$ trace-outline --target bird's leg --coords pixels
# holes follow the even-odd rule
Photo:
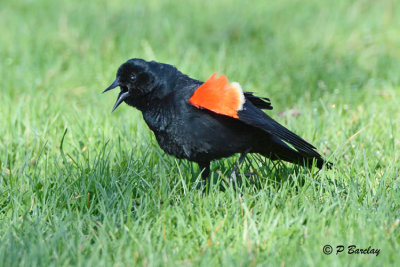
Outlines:
[[[202,186],[204,192],[206,189],[207,181],[210,174],[210,162],[201,162],[197,164],[199,164],[200,170],[202,170],[203,171],[201,175],[202,179]]]
[[[250,149],[246,149],[241,155],[239,159],[231,173],[230,178],[231,179],[229,179],[232,184],[234,189],[236,189],[236,179],[237,173],[239,166],[244,160],[246,156],[250,151]]]

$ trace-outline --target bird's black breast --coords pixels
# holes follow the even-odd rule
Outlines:
[[[180,158],[192,159],[194,146],[191,142],[191,137],[184,134],[188,129],[187,121],[190,116],[190,111],[187,111],[187,102],[196,87],[192,88],[186,88],[186,91],[180,91],[172,93],[160,100],[152,101],[152,108],[148,110],[143,110],[143,116],[145,121],[154,134],[161,148],[167,153]]]

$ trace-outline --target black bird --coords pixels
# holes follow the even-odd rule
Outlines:
[[[244,158],[247,153],[258,153],[272,160],[282,160],[311,167],[313,160],[320,169],[326,163],[314,146],[281,125],[262,111],[262,109],[271,110],[272,106],[268,98],[258,97],[249,92],[243,92],[238,83],[230,83],[224,75],[216,77],[215,73],[205,82],[193,79],[182,73],[172,65],[138,59],[130,59],[119,67],[115,80],[104,92],[120,86],[120,92],[114,106],[113,111],[123,102],[141,111],[145,121],[154,134],[161,148],[167,153],[179,158],[197,162],[203,171],[201,176],[205,181],[209,174],[211,161],[217,159],[230,156],[236,153],[242,153],[239,164]]]

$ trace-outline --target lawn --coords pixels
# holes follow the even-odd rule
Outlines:
[[[315,0],[249,1],[104,1],[1,0],[0,8],[0,266],[219,266],[344,266],[398,266],[400,246],[400,162],[399,158],[400,86],[400,4],[394,0],[326,1]],[[239,155],[212,163],[213,182],[207,195],[198,190],[200,171],[196,164],[168,156],[159,148],[154,136],[145,124],[140,113],[124,104],[111,114],[117,92],[100,94],[111,83],[120,64],[133,56],[172,64],[190,76],[204,81],[215,71],[241,83],[244,89],[270,98],[274,107],[268,114],[315,145],[334,166],[332,170],[307,169],[281,162],[271,162],[259,156],[250,156],[241,168],[241,172],[256,171],[260,179],[246,179],[235,192],[226,180]],[[347,253],[348,245],[381,250],[379,254],[357,255]],[[334,247],[331,255],[323,254],[325,244]],[[346,246],[345,251],[336,256],[337,245]]]

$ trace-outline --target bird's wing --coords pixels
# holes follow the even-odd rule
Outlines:
[[[249,100],[252,104],[258,108],[263,109],[272,110],[273,108],[271,104],[270,99],[265,97],[260,97],[253,95],[253,92],[243,92],[246,100]]]
[[[242,110],[238,111],[238,119],[243,122],[252,126],[260,128],[269,133],[288,143],[304,155],[312,157],[320,158],[321,157],[314,146],[303,139],[280,124],[249,102],[247,100],[244,105]]]
[[[252,93],[244,93],[238,83],[229,83],[228,79],[223,75],[216,77],[215,72],[210,78],[199,87],[195,91],[188,102],[198,108],[203,108],[216,113],[237,119],[247,124],[261,129],[275,136],[291,145],[302,154],[307,156],[321,158],[320,154],[317,152],[315,147],[274,120],[261,110],[262,108],[269,109],[273,109],[268,99],[264,99],[253,96]]]

